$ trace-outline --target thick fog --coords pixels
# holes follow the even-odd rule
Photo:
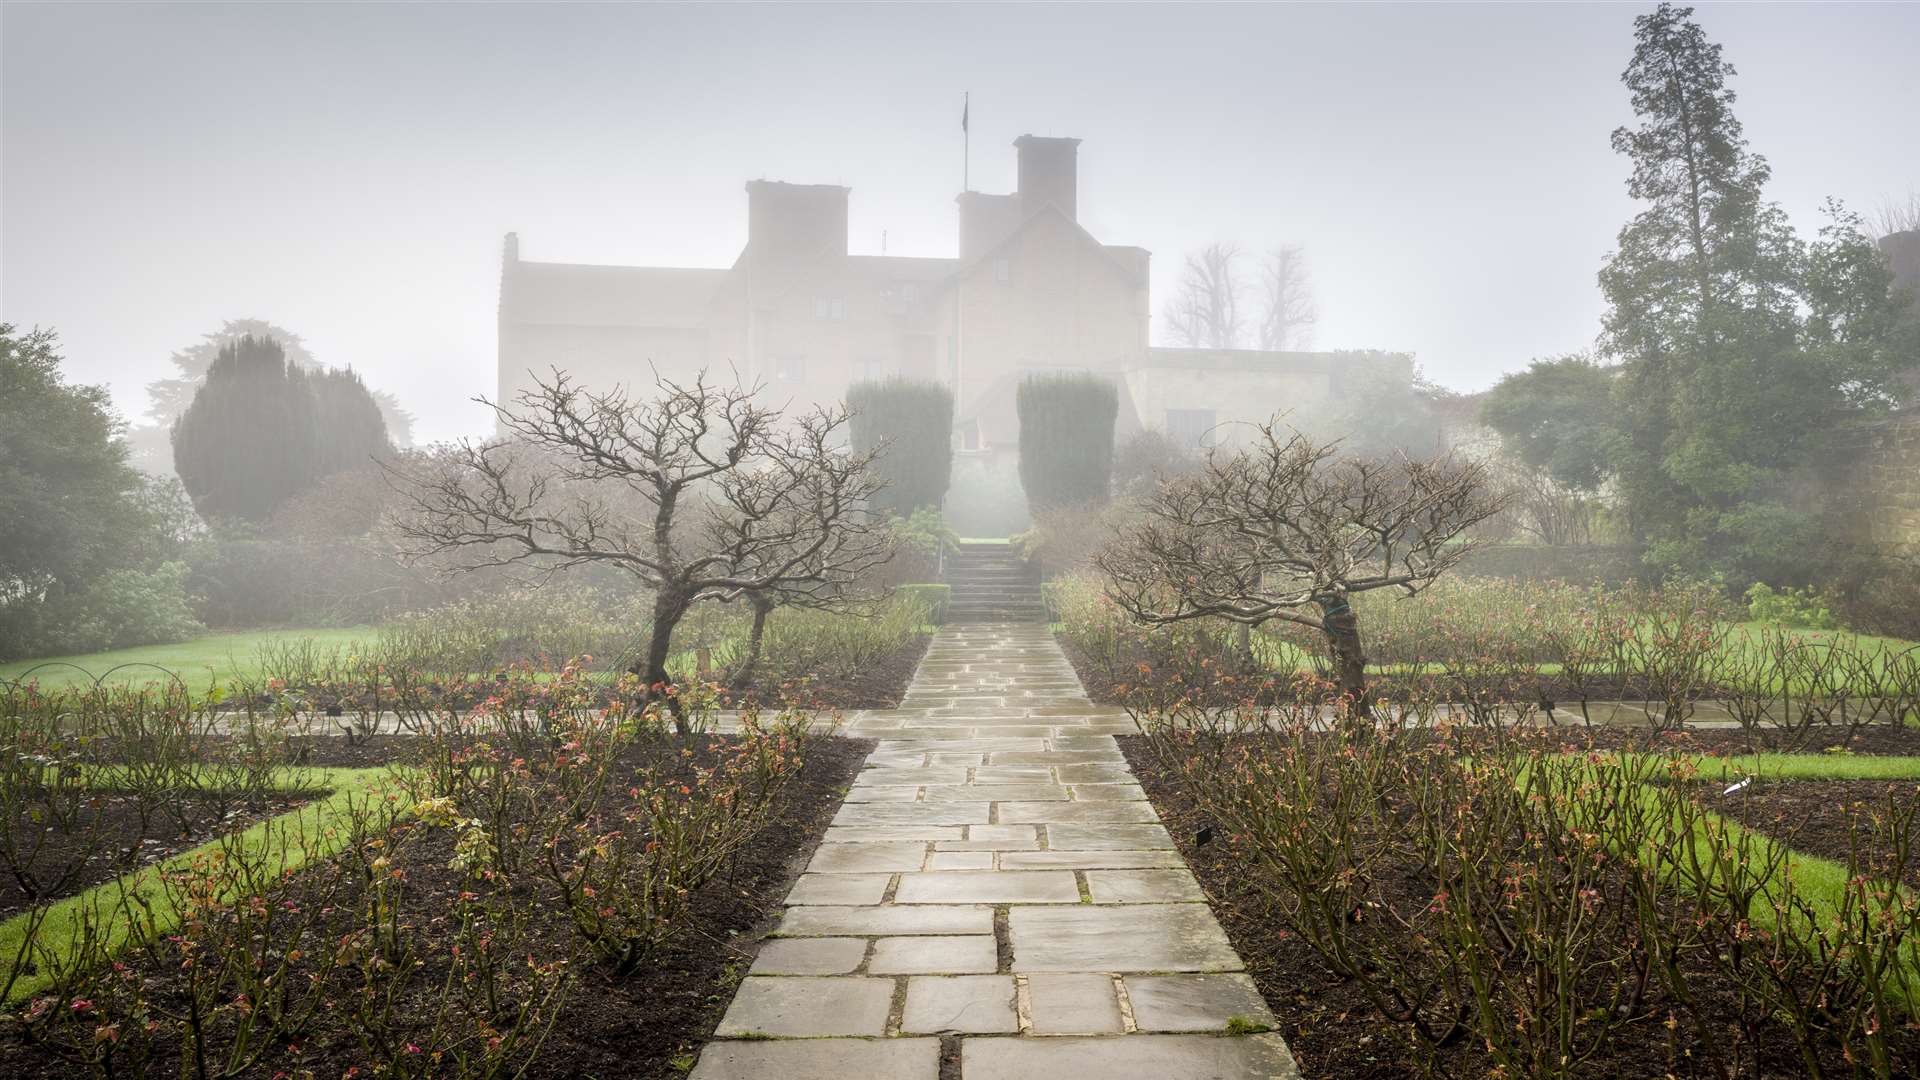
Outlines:
[[[489,420],[465,399],[493,389],[501,236],[516,230],[529,260],[725,268],[744,245],[749,178],[849,185],[852,252],[953,257],[962,165],[961,94],[971,92],[971,187],[999,193],[1014,188],[1012,140],[1022,133],[1080,137],[1080,219],[1100,241],[1152,250],[1156,342],[1185,254],[1217,240],[1257,253],[1284,242],[1307,251],[1319,315],[1313,346],[1411,351],[1433,381],[1475,390],[1533,358],[1589,346],[1603,305],[1593,277],[1632,208],[1608,133],[1632,116],[1618,76],[1631,45],[1632,8],[1616,6],[1114,7],[8,4],[4,8],[0,317],[61,332],[71,378],[110,383],[122,412],[137,419],[169,355],[232,318],[261,318],[301,334],[317,361],[354,368],[417,414],[424,440],[486,430]],[[1867,210],[1920,179],[1920,85],[1912,69],[1920,8],[1911,5],[1705,6],[1701,14],[1739,66],[1740,118],[1775,170],[1769,193],[1804,223],[1829,192]]]

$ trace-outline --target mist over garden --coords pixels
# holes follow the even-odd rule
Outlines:
[[[1254,220],[1169,252],[1134,246],[1161,212],[1117,195],[1113,102],[1084,103],[1085,138],[1029,133],[973,156],[978,90],[953,92],[958,190],[941,254],[900,254],[862,234],[862,186],[744,178],[743,246],[721,266],[620,266],[535,259],[540,232],[473,227],[500,254],[486,392],[463,404],[464,437],[440,438],[457,394],[383,383],[380,364],[319,348],[337,329],[244,309],[138,358],[139,415],[61,327],[10,301],[0,324],[0,1075],[26,1077],[1042,1077],[1903,1077],[1920,1070],[1920,195],[1790,213],[1768,157],[1769,101],[1813,93],[1790,72],[1742,70],[1737,12],[1663,5],[1605,9],[1621,125],[1590,129],[1632,205],[1581,293],[1601,314],[1549,355],[1502,355],[1483,388],[1443,386],[1412,341],[1353,339],[1355,297],[1316,270],[1344,256]],[[710,10],[515,11],[542,35],[653,18],[663,32]],[[58,90],[7,82],[17,132]],[[1204,7],[1172,30],[1275,14]],[[726,13],[772,32],[773,9]]]

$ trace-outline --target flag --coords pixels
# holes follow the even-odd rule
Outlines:
[[[961,125],[963,132],[969,132],[969,126],[970,98],[963,99],[963,112]]]

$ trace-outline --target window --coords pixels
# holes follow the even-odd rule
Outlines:
[[[1010,284],[1010,261],[1006,258],[996,258],[993,262],[993,273],[995,282],[1002,285]]]
[[[776,362],[776,379],[783,382],[802,382],[806,377],[806,366],[805,355],[795,355],[781,356]]]
[[[853,380],[858,381],[868,381],[887,378],[889,365],[884,358],[874,357],[863,357],[855,360],[853,364]]]
[[[845,319],[845,312],[844,299],[837,297],[816,297],[814,307],[816,319],[823,320],[840,321]]]
[[[901,294],[902,302],[910,307],[918,302],[918,293],[917,286],[912,283],[906,283],[901,288]]]
[[[1216,415],[1213,409],[1168,409],[1165,413],[1165,429],[1168,436],[1187,449],[1196,450],[1210,448],[1213,444]]]

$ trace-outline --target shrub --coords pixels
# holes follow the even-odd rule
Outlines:
[[[1119,444],[1114,455],[1113,476],[1116,493],[1124,495],[1142,495],[1148,493],[1159,480],[1193,471],[1204,463],[1201,456],[1164,432],[1156,429],[1143,429]]]
[[[125,568],[106,571],[84,588],[58,591],[37,602],[0,606],[0,658],[73,654],[187,640],[207,631],[196,618],[187,592],[188,566],[175,560],[147,568]]]
[[[206,624],[223,630],[295,625],[348,626],[371,622],[394,613],[429,608],[454,596],[456,588],[433,578],[428,572],[404,566],[369,541],[345,539],[259,539],[224,537],[200,544],[192,554],[188,590],[195,596],[198,616]]]
[[[959,553],[959,538],[939,511],[930,507],[921,507],[905,517],[894,516],[889,523],[894,543],[892,559],[874,571],[873,584],[883,586],[936,582],[941,579],[945,557]]]
[[[1839,627],[1827,598],[1810,588],[1796,589],[1790,587],[1776,590],[1762,582],[1756,582],[1745,591],[1748,614],[1750,620],[1811,629],[1831,630]]]
[[[1115,424],[1119,396],[1113,383],[1091,374],[1066,375],[1030,376],[1018,387],[1016,402],[1020,423],[1020,477],[1032,510],[1106,501],[1111,489]]]
[[[1013,538],[1022,557],[1039,568],[1044,576],[1053,577],[1089,566],[1095,554],[1115,537],[1118,522],[1137,510],[1132,502],[1118,502],[1108,505],[1096,502],[1035,510],[1033,527]]]
[[[952,586],[944,584],[923,583],[900,585],[895,590],[895,595],[925,606],[927,613],[927,622],[936,625],[944,624],[951,599]]]
[[[873,497],[874,508],[906,517],[926,506],[937,510],[942,505],[951,480],[954,397],[948,388],[936,383],[897,378],[884,381],[856,383],[847,392],[847,405],[852,414],[849,434],[856,454],[884,447],[874,466],[888,486]]]

